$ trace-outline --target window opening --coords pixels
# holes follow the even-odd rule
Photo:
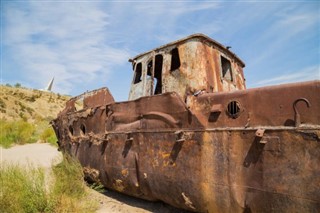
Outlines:
[[[72,126],[69,126],[69,132],[72,137],[74,135],[74,131]]]
[[[178,48],[175,48],[171,50],[171,66],[170,71],[173,71],[179,68],[181,64],[180,65],[180,60]]]
[[[162,72],[163,60],[163,56],[160,54],[155,56],[155,61],[154,78],[154,94],[161,94],[162,92]]]
[[[83,135],[87,134],[86,133],[86,128],[84,124],[81,124],[80,128],[82,136]]]
[[[150,60],[148,64],[147,65],[147,79],[151,79],[152,75],[152,70],[153,72],[152,68],[153,64],[153,60]]]
[[[141,62],[137,64],[136,67],[135,73],[134,84],[136,84],[140,82],[141,82],[142,72],[142,66]]]
[[[222,56],[221,57],[221,62],[222,74],[222,78],[226,79],[227,80],[231,81],[233,80],[232,75],[231,65],[230,61],[226,58]]]

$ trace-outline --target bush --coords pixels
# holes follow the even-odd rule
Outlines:
[[[35,133],[35,126],[23,120],[15,121],[10,121],[0,120],[1,135],[0,136],[0,145],[6,148],[10,147],[13,143],[20,144],[30,143],[35,142],[37,141]]]
[[[60,164],[52,168],[54,177],[50,183],[46,178],[44,170],[40,168],[35,168],[31,166],[22,168],[17,165],[13,165],[3,164],[0,168],[1,191],[0,196],[0,212],[94,212],[97,208],[97,203],[90,200],[89,202],[83,202],[83,201],[87,194],[85,188],[82,169],[78,161],[68,156],[65,156]]]
[[[21,84],[20,83],[16,83],[14,86],[14,87],[19,88],[21,87]]]
[[[86,185],[84,181],[84,177],[82,168],[79,161],[69,155],[65,154],[61,163],[55,166],[53,169],[54,176],[56,180],[52,190],[52,197],[54,198],[55,208],[55,212],[94,212],[97,208],[97,204],[91,200],[83,203],[83,199],[87,196]]]
[[[52,145],[57,146],[57,139],[54,131],[51,127],[46,120],[40,120],[35,124],[28,123],[23,113],[20,112],[22,120],[16,121],[12,121],[0,120],[0,128],[1,132],[0,137],[0,146],[5,148],[9,148],[13,144],[20,144],[20,145],[28,143],[32,143],[36,142],[40,139],[41,141],[49,143]]]
[[[57,139],[54,131],[53,128],[49,127],[47,128],[41,133],[40,138],[43,141],[51,144],[55,146],[57,146]]]
[[[85,194],[85,188],[84,177],[81,165],[80,164],[77,160],[69,155],[65,154],[62,162],[54,167],[53,170],[54,175],[60,180],[56,182],[56,183],[54,187],[53,192],[57,194],[64,194],[71,197],[78,199],[84,196]],[[70,184],[69,180],[72,180],[72,184]]]
[[[2,192],[0,195],[1,199],[0,206],[0,212],[41,212],[50,211],[50,202],[46,194],[44,172],[42,169],[38,169],[32,168],[28,170],[25,168],[23,169],[16,165],[2,165],[1,170],[0,176]]]

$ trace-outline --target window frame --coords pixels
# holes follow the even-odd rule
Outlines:
[[[170,53],[171,57],[170,72],[172,72],[179,69],[181,65],[180,55],[179,53],[179,49],[180,48],[176,47],[172,49],[171,49]]]
[[[143,81],[143,75],[142,66],[142,62],[138,62],[140,63],[136,63],[135,67],[134,72],[133,84],[137,84]],[[137,76],[138,74],[137,69],[140,64],[141,69],[140,67],[140,74],[139,79],[138,81]]]
[[[224,54],[220,54],[220,76],[221,80],[224,80],[229,82],[233,82],[234,80],[233,72],[232,61],[231,62],[230,58],[226,57]],[[224,74],[223,60],[224,60],[230,64],[229,69],[230,67],[229,71],[225,72]],[[227,74],[229,72],[229,73],[230,79]]]

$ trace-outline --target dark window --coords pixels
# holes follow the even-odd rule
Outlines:
[[[72,137],[74,133],[73,127],[71,126],[69,126],[69,132]]]
[[[136,66],[135,74],[134,83],[135,84],[139,83],[141,81],[142,71],[142,64],[140,63],[139,62]]]
[[[232,75],[232,73],[231,64],[229,60],[222,56],[221,57],[221,62],[222,74],[222,78],[226,79],[227,80],[231,81],[233,80]]]
[[[180,60],[179,55],[178,48],[175,48],[171,50],[171,66],[170,70],[173,71],[179,68],[181,64],[180,65]]]
[[[162,72],[163,60],[163,56],[159,54],[155,56],[155,62],[154,79],[154,94],[161,94],[162,92]]]
[[[86,128],[84,124],[81,124],[80,128],[82,136],[83,135],[87,134],[86,133]]]
[[[147,64],[147,77],[150,78],[151,78],[152,74],[153,69],[152,71],[153,61],[152,60],[148,62],[150,63]]]

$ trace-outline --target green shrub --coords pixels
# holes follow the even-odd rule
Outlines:
[[[2,165],[0,174],[1,186],[1,191],[0,195],[1,199],[0,206],[0,212],[44,212],[50,210],[50,202],[46,193],[44,173],[43,169],[29,168],[31,169],[21,168],[17,165],[8,165],[4,164],[6,165]]]
[[[68,155],[64,155],[62,162],[54,167],[53,168],[54,178],[55,176],[56,180],[51,192],[55,206],[55,212],[94,212],[97,207],[97,203],[90,201],[84,202],[84,198],[86,198],[87,194],[86,189],[86,185],[84,181],[84,177],[82,168],[79,162],[75,159]]]
[[[21,87],[21,84],[20,83],[16,83],[14,86],[14,87],[19,88]]]
[[[44,170],[40,168],[35,168],[29,165],[29,167],[21,167],[17,165],[11,165],[4,163],[0,168],[1,193],[0,194],[0,212],[94,212],[97,208],[97,203],[91,200],[89,201],[85,201],[87,195],[84,182],[82,169],[78,161],[68,156],[65,156],[60,164],[53,167],[53,178],[46,179]]]
[[[33,143],[38,141],[39,139],[44,142],[49,143],[52,145],[57,146],[57,139],[54,131],[47,120],[47,119],[38,120],[35,124],[28,123],[23,113],[20,112],[22,119],[18,121],[12,121],[0,120],[0,132],[1,130],[0,139],[0,146],[5,148],[9,148],[13,144],[20,144],[20,145],[28,143]]]
[[[66,154],[65,154],[61,163],[57,165],[53,168],[54,175],[60,180],[56,182],[56,183],[54,187],[53,192],[57,194],[64,194],[71,197],[76,198],[80,198],[84,196],[85,194],[85,190],[84,177],[81,165],[80,164],[76,159]],[[70,184],[69,180],[72,180],[72,184]]]
[[[36,142],[37,140],[35,133],[35,126],[23,120],[15,121],[10,121],[0,120],[0,126],[1,130],[0,139],[0,145],[6,148],[10,147],[13,143],[20,144],[22,144]]]
[[[54,131],[52,127],[50,127],[46,128],[42,133],[41,132],[40,139],[43,141],[51,144],[55,146],[57,146],[57,139]]]

